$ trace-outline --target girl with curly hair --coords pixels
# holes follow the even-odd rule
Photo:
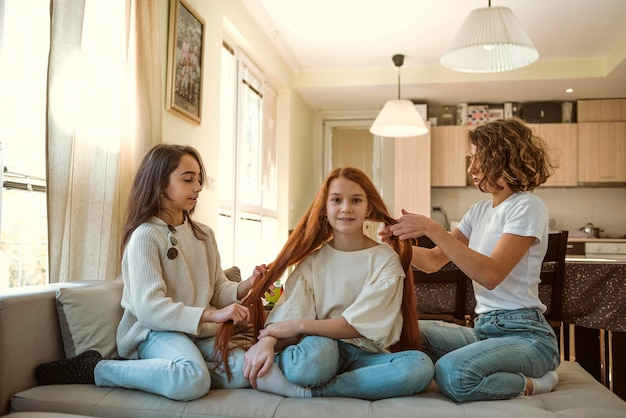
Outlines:
[[[455,229],[448,233],[435,221],[427,217],[405,212],[396,224],[387,225],[379,231],[383,241],[395,237],[405,240],[425,236],[436,244],[432,249],[413,247],[412,264],[426,272],[434,272],[451,261],[472,280],[476,301],[476,318],[473,328],[434,321],[420,321],[422,348],[435,362],[437,386],[445,395],[458,402],[512,398],[551,391],[559,380],[555,370],[560,362],[557,340],[553,330],[544,317],[546,307],[538,298],[541,264],[547,249],[548,237],[548,211],[542,200],[531,192],[547,180],[554,169],[544,142],[518,119],[494,121],[477,127],[468,133],[470,162],[468,171],[477,189],[492,196],[473,205]]]

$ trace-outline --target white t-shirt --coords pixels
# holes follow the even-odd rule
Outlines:
[[[405,275],[398,255],[388,244],[382,244],[363,250],[347,252],[337,250],[326,244],[301,262],[285,282],[283,294],[266,320],[266,324],[298,319],[330,319],[343,316],[365,338],[349,339],[343,340],[367,351],[376,353],[387,352],[386,348],[400,340],[403,322],[401,309],[404,279]]]
[[[484,200],[474,204],[459,223],[458,228],[469,240],[469,248],[489,257],[501,235],[505,233],[523,236],[531,236],[537,238],[528,251],[503,281],[494,290],[489,290],[472,280],[477,305],[475,311],[479,314],[495,310],[511,310],[529,308],[537,308],[545,313],[546,307],[538,298],[538,285],[540,281],[541,264],[546,252],[548,239],[548,211],[542,200],[536,195],[518,191],[494,209],[492,200]]]

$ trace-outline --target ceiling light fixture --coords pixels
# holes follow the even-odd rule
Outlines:
[[[538,59],[539,54],[531,40],[509,7],[491,7],[491,0],[489,0],[489,7],[475,9],[468,15],[449,48],[440,60],[442,65],[456,71],[471,73],[488,73],[508,71],[530,65]]]
[[[370,129],[371,134],[387,137],[412,137],[426,134],[428,130],[422,118],[413,103],[409,100],[400,100],[400,68],[404,62],[404,55],[396,54],[391,58],[398,70],[398,100],[388,100],[375,120]]]

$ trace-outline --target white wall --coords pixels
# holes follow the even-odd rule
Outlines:
[[[324,115],[315,115],[292,87],[292,74],[287,64],[283,61],[274,45],[269,41],[239,0],[188,0],[205,20],[206,36],[203,63],[204,70],[202,122],[201,126],[196,126],[164,110],[163,117],[163,142],[188,144],[197,148],[202,154],[209,178],[215,179],[214,188],[203,190],[196,212],[196,219],[210,225],[217,225],[217,189],[220,185],[219,172],[219,124],[221,45],[225,35],[235,40],[262,71],[279,96],[278,108],[279,164],[279,209],[282,221],[280,227],[281,233],[293,228],[312,200],[321,182],[322,176],[321,131]],[[552,217],[560,221],[559,228],[573,230],[578,229],[589,222],[605,230],[604,235],[626,235],[626,188],[580,188],[558,189],[547,188],[536,191],[547,204]],[[444,207],[450,220],[459,220],[472,203],[486,196],[472,188],[453,188],[449,189],[432,189],[432,205]],[[163,103],[165,110],[165,98],[169,13],[169,0],[158,0],[160,9]]]
[[[546,203],[551,217],[557,220],[559,229],[573,231],[578,230],[589,222],[602,229],[601,236],[620,237],[626,235],[626,188],[539,188],[535,192]],[[472,203],[482,199],[489,198],[489,194],[485,194],[472,187],[465,188],[440,188],[432,189],[431,193],[432,205],[442,207],[447,213],[450,221],[458,221],[469,208]],[[434,213],[433,218],[440,219]]]
[[[190,4],[205,21],[205,41],[203,61],[202,100],[201,126],[194,125],[167,111],[163,110],[163,143],[179,143],[193,146],[201,153],[207,172],[207,180],[215,179],[213,187],[203,190],[194,215],[197,220],[212,226],[217,225],[217,192],[219,187],[220,77],[222,40],[227,36],[235,41],[261,70],[272,87],[278,94],[278,113],[277,117],[279,150],[278,158],[280,231],[286,235],[287,230],[293,227],[312,199],[315,191],[310,174],[313,154],[312,125],[312,111],[292,88],[291,69],[284,63],[273,44],[269,41],[239,0],[188,0]],[[162,65],[163,109],[165,105],[169,12],[169,0],[158,0],[160,11],[160,30]]]

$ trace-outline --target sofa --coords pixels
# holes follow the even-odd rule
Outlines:
[[[117,279],[48,285],[5,291],[0,296],[0,414],[18,418],[58,418],[74,416],[170,418],[175,417],[195,418],[206,417],[352,417],[500,417],[626,417],[626,403],[598,382],[577,363],[566,361],[558,368],[559,383],[551,393],[500,401],[473,402],[457,404],[444,396],[438,391],[434,380],[425,392],[413,396],[372,401],[347,398],[325,398],[303,399],[287,398],[250,389],[212,390],[202,398],[186,402],[175,401],[156,395],[128,389],[99,387],[92,385],[60,385],[38,386],[34,371],[38,364],[71,356],[90,348],[98,349],[107,356],[116,353],[114,335],[121,312],[119,304],[123,283]]]

